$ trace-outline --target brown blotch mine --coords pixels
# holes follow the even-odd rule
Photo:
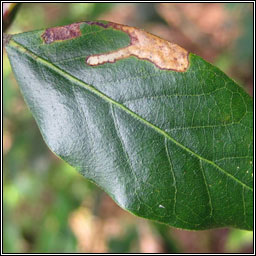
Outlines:
[[[81,36],[80,26],[81,22],[77,23],[76,23],[69,25],[51,28],[46,29],[44,33],[43,32],[42,37],[45,43],[48,44],[52,43],[56,41],[68,40],[69,39],[75,38],[79,36]]]
[[[115,29],[124,31],[126,33],[130,36],[130,45],[126,47],[111,52],[100,54],[88,56],[86,60],[86,63],[92,66],[100,65],[106,63],[112,63],[118,60],[132,56],[142,59],[147,60],[151,62],[160,69],[171,70],[182,72],[186,71],[189,65],[188,56],[188,51],[177,45],[173,43],[169,42],[149,33],[144,31],[137,28],[132,27],[111,22],[105,24],[98,22],[85,22],[88,24],[101,26],[105,28],[112,27]]]

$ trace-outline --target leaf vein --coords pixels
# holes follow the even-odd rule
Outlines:
[[[32,52],[22,45],[11,39],[9,45],[15,48],[21,52],[26,54],[32,58],[36,61],[50,68],[64,77],[68,80],[88,90],[101,98],[107,102],[112,104],[121,109],[128,114],[141,122],[165,137],[174,143],[188,153],[205,162],[211,165],[224,174],[228,177],[232,179],[239,184],[252,192],[253,189],[241,181],[236,178],[215,163],[207,159],[202,157],[187,147],[181,144],[163,130],[143,118],[125,106],[118,102],[101,92],[91,85],[87,84],[66,71],[58,67]]]
[[[176,211],[175,213],[176,207],[177,191],[177,187],[175,174],[174,173],[173,166],[170,156],[168,148],[168,145],[167,138],[165,138],[165,147],[166,153],[170,167],[171,172],[173,177],[175,190],[174,197],[174,202],[173,213],[176,217]]]

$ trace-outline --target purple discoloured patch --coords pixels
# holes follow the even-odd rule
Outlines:
[[[105,24],[100,22],[94,21],[86,21],[85,23],[89,25],[96,25],[100,26],[104,28],[108,28],[110,25],[110,23]]]
[[[42,35],[42,37],[45,43],[48,44],[52,43],[56,41],[60,41],[65,40],[76,38],[76,37],[81,36],[80,26],[81,22],[80,23],[76,23],[69,25],[51,28],[46,29],[46,30]]]

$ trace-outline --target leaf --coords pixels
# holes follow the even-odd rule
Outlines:
[[[252,230],[253,218],[253,179],[252,175],[253,139],[252,99],[233,81],[218,69],[194,54],[188,53],[180,47],[137,29],[112,23],[102,22],[82,22],[66,26],[14,35],[6,48],[19,85],[26,101],[36,120],[45,141],[53,152],[78,170],[87,178],[102,188],[123,208],[136,215],[180,228],[197,230],[227,226]]]

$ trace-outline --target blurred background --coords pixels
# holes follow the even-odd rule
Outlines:
[[[31,115],[23,100],[12,72],[5,52],[4,51],[3,68],[3,221],[3,248],[5,253],[37,253],[78,252],[99,253],[114,252],[125,253],[253,253],[253,232],[233,229],[220,229],[201,231],[186,231],[151,222],[132,215],[119,208],[104,192],[84,178],[71,167],[59,159],[47,148]],[[242,86],[249,94],[253,95],[253,3],[120,3],[24,3],[20,7],[13,22],[6,32],[11,34],[67,24],[84,20],[106,20],[142,28],[165,39],[178,44],[189,51],[199,55],[220,68]]]

